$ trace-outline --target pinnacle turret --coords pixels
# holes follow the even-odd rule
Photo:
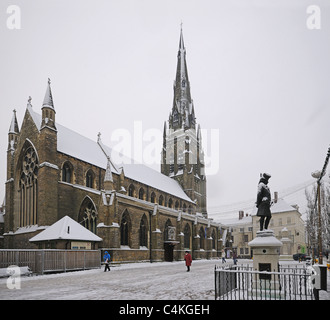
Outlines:
[[[50,107],[54,109],[54,106],[52,94],[50,84],[50,80],[48,77],[48,83],[44,99],[43,103],[43,107]]]
[[[42,120],[41,129],[45,128],[46,127],[53,130],[57,131],[55,123],[55,112],[53,100],[50,83],[50,79],[48,77],[48,82],[46,91],[42,107]]]
[[[18,134],[19,132],[19,128],[16,115],[16,111],[14,108],[13,113],[13,115],[9,130],[9,133]]]

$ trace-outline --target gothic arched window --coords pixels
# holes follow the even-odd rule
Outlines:
[[[145,200],[145,193],[143,188],[140,188],[139,191],[139,199],[144,200]]]
[[[95,176],[92,170],[91,169],[87,171],[86,176],[86,186],[90,188],[94,188],[94,180]]]
[[[163,195],[160,195],[159,198],[159,202],[158,200],[159,205],[164,205],[164,199]]]
[[[190,245],[191,233],[189,224],[186,224],[185,228],[184,229],[184,248],[189,249],[190,249]]]
[[[205,249],[205,235],[206,235],[205,231],[203,227],[201,227],[199,232],[200,240],[200,249]]]
[[[120,227],[121,241],[121,245],[125,245],[129,246],[130,241],[131,223],[129,215],[127,211],[125,211],[122,217]]]
[[[151,195],[151,199],[150,199],[152,203],[155,203],[156,201],[156,196],[154,192],[152,192]]]
[[[148,232],[147,223],[147,219],[145,215],[144,214],[140,222],[139,237],[140,242],[140,246],[144,246],[147,247],[148,245]]]
[[[72,166],[68,161],[64,163],[62,169],[62,180],[63,182],[72,183],[72,175],[73,173]]]
[[[212,249],[216,249],[216,234],[214,230],[213,229],[212,236]]]
[[[168,202],[168,207],[171,208],[173,207],[173,201],[171,197]]]
[[[23,152],[21,164],[19,186],[19,224],[22,228],[22,226],[33,225],[37,224],[37,207],[38,183],[37,178],[39,167],[39,163],[37,155],[35,149],[28,143],[26,150],[23,146],[22,152]]]
[[[85,228],[96,234],[98,214],[95,206],[93,201],[88,197],[85,197],[85,198],[82,203],[79,214],[78,222],[82,224]]]
[[[129,196],[134,197],[135,195],[135,188],[133,184],[131,184],[128,189],[128,194]]]

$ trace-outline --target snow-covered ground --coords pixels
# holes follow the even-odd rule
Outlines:
[[[171,262],[126,264],[111,266],[111,272],[104,272],[103,268],[90,270],[55,274],[42,275],[29,277],[21,277],[20,289],[7,289],[7,278],[0,279],[0,299],[40,300],[55,299],[76,300],[89,299],[94,300],[99,299],[122,300],[214,300],[214,265],[221,265],[221,260],[201,260],[193,262],[190,272],[186,272],[186,268],[183,261]],[[323,300],[330,300],[330,292],[321,291],[320,298]],[[239,260],[239,263],[252,263],[252,260]],[[328,278],[328,291],[330,288],[330,272],[327,272]],[[232,259],[228,259],[226,263],[232,263]]]

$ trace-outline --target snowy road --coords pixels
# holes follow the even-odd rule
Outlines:
[[[214,265],[221,265],[221,260],[199,260],[192,263],[191,272],[187,272],[183,261],[175,262],[145,263],[136,263],[111,266],[111,272],[105,272],[101,269],[97,269],[82,271],[27,277],[21,277],[20,289],[7,289],[7,278],[0,278],[0,300],[13,300],[17,299],[22,300],[105,300],[214,300]],[[328,292],[320,291],[320,300],[330,300],[330,272],[327,272]],[[252,264],[252,260],[244,260],[240,259],[238,264]],[[232,260],[228,259],[228,263],[232,264]]]
[[[130,264],[111,266],[111,272],[105,272],[99,269],[29,277],[21,277],[21,289],[8,289],[6,279],[0,279],[0,299],[31,299],[35,300],[58,299],[94,299],[139,300],[180,300],[184,299],[203,300],[214,300],[214,268],[215,264],[220,264],[221,260],[202,260],[193,262],[190,272],[186,272],[186,268],[183,261],[177,262],[148,263]]]

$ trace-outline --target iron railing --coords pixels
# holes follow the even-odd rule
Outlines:
[[[294,268],[289,266],[280,266],[279,272],[270,272],[253,270],[252,266],[236,265],[223,267],[221,266],[215,266],[215,299],[218,300],[313,300],[312,276],[307,267]]]

